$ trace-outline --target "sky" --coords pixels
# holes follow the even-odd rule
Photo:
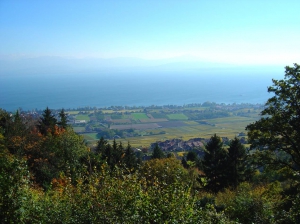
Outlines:
[[[81,1],[53,0],[49,1],[37,0],[0,0],[0,58],[31,58],[49,56],[68,58],[124,58],[160,59],[181,57],[187,59],[195,59],[201,61],[236,64],[273,65],[291,65],[300,61],[300,0],[293,0],[278,1],[274,0],[213,0],[209,1],[203,0],[194,1],[164,0],[145,0]]]

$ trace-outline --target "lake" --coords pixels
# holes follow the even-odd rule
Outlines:
[[[0,107],[8,111],[14,111],[20,107],[24,110],[45,109],[47,106],[52,109],[85,107],[134,106],[167,105],[182,105],[192,103],[202,103],[207,101],[230,104],[235,103],[265,103],[267,99],[271,96],[267,91],[267,87],[272,85],[272,78],[283,79],[282,70],[277,73],[253,71],[208,71],[170,72],[102,72],[90,74],[62,75],[4,75],[0,76]]]

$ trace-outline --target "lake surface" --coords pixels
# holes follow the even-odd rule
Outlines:
[[[271,96],[267,91],[267,87],[272,85],[272,78],[281,79],[284,77],[279,73],[265,73],[241,71],[230,72],[210,71],[204,71],[200,72],[192,71],[190,72],[113,72],[104,72],[97,74],[55,75],[22,75],[0,76],[0,107],[8,111],[14,111],[20,107],[24,110],[41,109],[45,109],[47,106],[52,109],[85,107],[132,106],[171,105],[182,105],[190,103],[202,103],[207,101],[230,104],[235,103],[265,103],[267,99]]]

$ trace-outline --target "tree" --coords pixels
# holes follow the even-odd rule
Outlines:
[[[196,152],[194,151],[189,151],[186,156],[182,158],[182,164],[185,168],[189,168],[192,167],[197,166],[199,165],[199,161],[200,161]]]
[[[5,136],[6,136],[9,128],[12,122],[12,120],[10,114],[6,111],[0,108],[0,133],[1,133]]]
[[[107,163],[111,169],[112,171],[115,167],[116,166],[121,165],[124,154],[124,149],[122,144],[120,141],[119,145],[117,144],[115,138],[112,146],[103,139],[105,138],[101,138],[98,143],[98,145],[96,149],[96,152],[101,153],[101,159],[106,161]]]
[[[197,160],[197,153],[194,151],[189,151],[186,157],[186,160],[189,161],[196,162]]]
[[[160,148],[157,143],[156,143],[153,150],[152,159],[160,159],[165,157],[163,152]]]
[[[188,171],[181,165],[180,161],[175,158],[163,158],[159,159],[152,159],[145,162],[141,167],[140,172],[142,176],[143,176],[147,179],[147,183],[151,186],[152,186],[154,182],[159,181],[157,182],[163,186],[166,186],[176,182],[187,183],[189,183],[190,180],[188,175]]]
[[[59,114],[60,120],[61,121],[57,123],[61,126],[59,127],[65,128],[69,125],[67,124],[69,120],[68,121],[67,115],[64,110],[65,109],[62,109]]]
[[[57,120],[54,115],[53,115],[51,110],[47,107],[43,112],[42,117],[40,119],[39,124],[38,126],[41,133],[45,135],[48,131],[48,129],[53,130],[55,125],[57,124]]]
[[[226,177],[229,186],[234,186],[232,187],[236,188],[240,182],[244,180],[247,173],[246,155],[246,151],[244,147],[236,136],[230,143],[228,150],[226,174],[227,178]]]
[[[205,185],[203,182],[205,188],[213,192],[217,192],[225,187],[226,187],[226,173],[225,173],[227,158],[227,154],[225,150],[223,148],[223,143],[220,137],[215,134],[216,135],[212,136],[206,146],[204,157],[202,161],[202,167],[203,171],[205,174]],[[200,178],[200,182],[204,179]]]
[[[102,154],[105,152],[105,148],[106,148],[108,143],[107,140],[104,139],[104,137],[101,137],[97,143],[97,146],[95,150],[97,154],[103,153]]]
[[[262,118],[256,122],[249,124],[246,128],[248,131],[248,138],[252,149],[256,149],[261,161],[263,160],[262,164],[274,165],[274,168],[288,167],[299,174],[300,167],[300,66],[294,63],[294,67],[285,66],[285,76],[283,80],[273,80],[273,85],[268,88],[268,92],[275,95],[269,99],[265,105],[265,109],[261,112]]]
[[[124,163],[127,169],[128,168],[130,170],[137,168],[137,158],[134,152],[129,143],[128,141],[128,144],[125,150],[125,154],[123,160]]]
[[[51,182],[53,178],[58,178],[61,173],[64,173],[64,175],[72,178],[72,181],[76,181],[75,180],[76,175],[81,173],[85,169],[82,163],[85,157],[86,159],[88,153],[88,149],[85,144],[83,137],[74,132],[72,128],[61,129],[56,126],[53,134],[49,133],[45,136],[38,135],[34,142],[30,143],[33,146],[28,150],[26,150],[27,156],[27,162],[30,170],[34,177],[35,181],[46,189],[49,187]]]
[[[21,214],[19,209],[22,209],[22,203],[25,197],[24,190],[29,184],[29,176],[28,171],[25,160],[21,158],[20,159],[9,153],[5,145],[6,140],[0,132],[0,217],[1,223],[18,223]]]
[[[9,122],[9,125],[6,131],[7,146],[10,152],[14,154],[18,154],[19,156],[23,156],[25,147],[26,147],[27,142],[28,132],[26,127],[18,111],[17,111],[15,115],[12,116]]]

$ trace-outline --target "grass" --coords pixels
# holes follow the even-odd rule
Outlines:
[[[160,113],[152,113],[150,114],[154,117],[153,118],[157,119],[168,118],[166,114]]]
[[[83,120],[90,121],[90,117],[87,115],[77,115],[76,118],[76,120]]]
[[[132,116],[135,120],[144,119],[149,119],[149,117],[144,113],[133,113]]]
[[[85,127],[73,127],[73,130],[76,132],[81,132],[85,131]]]
[[[188,117],[181,113],[179,114],[168,114],[167,117],[171,120],[188,120]]]
[[[80,112],[78,111],[67,111],[65,112],[71,115],[76,115]]]
[[[83,134],[84,138],[89,141],[97,141],[98,139],[97,134],[99,133],[86,133],[88,134]]]

